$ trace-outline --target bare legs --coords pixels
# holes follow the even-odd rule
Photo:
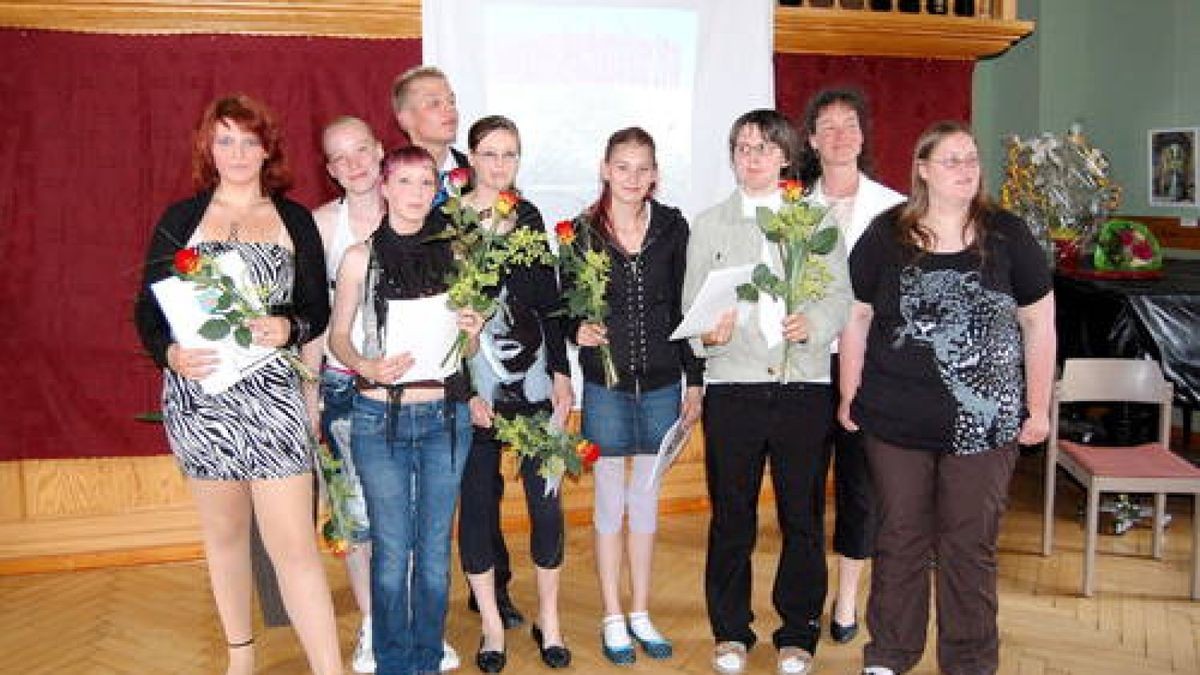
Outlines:
[[[844,556],[838,556],[838,588],[833,618],[839,625],[849,626],[855,623],[857,615],[856,605],[860,579],[865,566],[865,561]]]
[[[482,651],[504,652],[505,644],[504,626],[498,608],[495,591],[495,577],[494,570],[490,569],[482,574],[466,574],[467,578],[479,610],[483,640]]]
[[[535,566],[539,608],[539,626],[544,637],[544,645],[549,646],[564,646],[564,641],[562,637],[558,611],[558,599],[560,568],[544,568]]]
[[[352,592],[360,612],[364,618],[369,617],[371,612],[369,575],[370,567],[371,546],[368,541],[351,546],[345,557],[346,569]]]
[[[251,602],[251,572],[249,550],[249,524],[252,511],[257,515],[265,546],[277,571],[284,602],[314,674],[323,675],[342,673],[342,668],[331,598],[317,548],[311,520],[312,498],[312,478],[308,473],[282,479],[247,482],[190,480],[199,513],[212,588],[227,642],[235,646],[252,638]],[[231,647],[228,675],[247,675],[253,672],[253,646]]]

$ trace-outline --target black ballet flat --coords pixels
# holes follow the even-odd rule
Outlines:
[[[830,625],[830,637],[836,643],[843,644],[849,642],[855,638],[858,633],[858,625],[857,620],[848,625],[842,625],[833,618],[831,610]]]
[[[539,650],[542,660],[547,667],[554,669],[559,669],[568,667],[571,662],[571,652],[567,647],[558,645],[544,646],[544,636],[539,626],[536,623],[531,626],[531,635],[535,641]]]
[[[480,643],[480,647],[476,655],[475,662],[480,671],[484,673],[499,673],[503,671],[507,663],[506,650],[500,651],[484,650],[483,647],[485,640],[481,635]]]

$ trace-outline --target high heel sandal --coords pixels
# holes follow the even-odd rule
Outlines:
[[[502,672],[506,665],[506,648],[500,651],[488,650],[484,650],[485,638],[481,636],[479,649],[476,655],[476,664],[480,671],[484,673],[498,673]]]
[[[549,667],[553,669],[567,668],[571,662],[571,651],[564,645],[557,645],[545,646],[544,641],[544,636],[539,626],[535,622],[531,628],[531,635],[536,643],[540,653],[542,661]]]
[[[254,645],[255,639],[252,637],[244,641],[235,643],[227,643],[227,649],[235,649],[242,648]]]

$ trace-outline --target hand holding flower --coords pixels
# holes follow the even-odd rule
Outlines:
[[[172,371],[185,378],[195,380],[200,380],[214,372],[219,361],[216,350],[207,348],[185,348],[174,342],[167,348],[167,364]]]
[[[280,348],[286,346],[291,330],[291,324],[285,317],[277,316],[264,316],[246,319],[246,326],[251,330],[252,343],[261,346],[275,348]]]
[[[493,426],[494,411],[490,404],[481,397],[477,395],[471,398],[468,402],[468,406],[472,425],[481,428],[487,429]]]
[[[785,316],[782,322],[783,330],[783,337],[790,342],[797,343],[803,343],[807,341],[809,337],[809,322],[807,318],[803,313],[798,312]]]
[[[564,429],[574,403],[574,390],[569,376],[556,372],[553,377],[552,391],[551,395],[552,411],[551,420]]]
[[[576,335],[576,343],[581,346],[588,347],[596,347],[608,344],[607,333],[607,328],[602,324],[584,322],[581,323]]]

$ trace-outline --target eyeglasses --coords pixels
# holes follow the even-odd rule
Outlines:
[[[752,156],[763,157],[770,156],[782,151],[778,144],[767,142],[755,144],[737,144],[734,148],[735,153],[741,157],[747,158]]]
[[[474,153],[483,160],[490,163],[496,163],[513,164],[517,162],[520,156],[519,153],[509,151],[501,153],[492,151]]]
[[[960,168],[977,168],[980,164],[979,156],[967,156],[965,157],[951,156],[938,159],[930,159],[925,161],[937,164],[942,167],[948,170],[956,170]]]

